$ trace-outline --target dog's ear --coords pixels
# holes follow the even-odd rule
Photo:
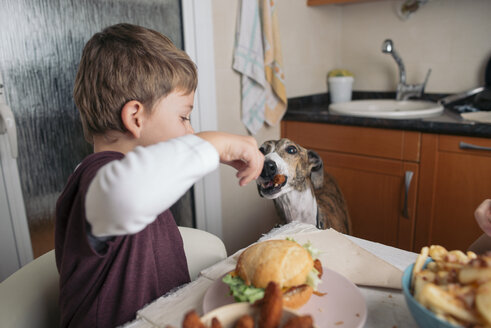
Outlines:
[[[322,187],[323,183],[324,175],[323,163],[322,159],[315,151],[309,150],[308,151],[308,155],[310,171],[310,176],[314,189],[318,189]]]

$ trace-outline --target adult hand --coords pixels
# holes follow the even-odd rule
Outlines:
[[[258,178],[262,170],[264,162],[264,156],[258,149],[257,141],[252,136],[244,136],[220,132],[201,132],[196,134],[196,135],[209,142],[214,146],[219,154],[220,162],[231,166],[238,170],[236,175],[239,179],[239,183],[242,187],[253,180]]]
[[[481,203],[475,211],[474,214],[476,220],[481,229],[489,236],[491,236],[491,199],[486,199]]]

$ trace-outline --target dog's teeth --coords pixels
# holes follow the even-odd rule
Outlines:
[[[274,187],[278,187],[278,186],[277,182],[275,185],[274,183]]]

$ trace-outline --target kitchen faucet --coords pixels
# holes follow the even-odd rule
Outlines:
[[[391,54],[398,66],[399,70],[399,82],[397,88],[396,100],[406,100],[411,97],[415,97],[419,98],[423,95],[425,87],[432,69],[428,70],[425,80],[422,84],[406,84],[406,73],[403,61],[394,48],[393,41],[387,38],[383,43],[381,52]]]

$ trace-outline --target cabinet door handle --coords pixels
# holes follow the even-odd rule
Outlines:
[[[460,149],[465,149],[480,150],[491,151],[491,147],[488,147],[476,145],[468,143],[461,141],[460,141],[459,145]]]
[[[405,174],[405,187],[404,202],[404,206],[402,212],[403,217],[408,218],[409,218],[408,207],[408,196],[412,178],[414,174],[414,172],[410,171],[406,171]]]

